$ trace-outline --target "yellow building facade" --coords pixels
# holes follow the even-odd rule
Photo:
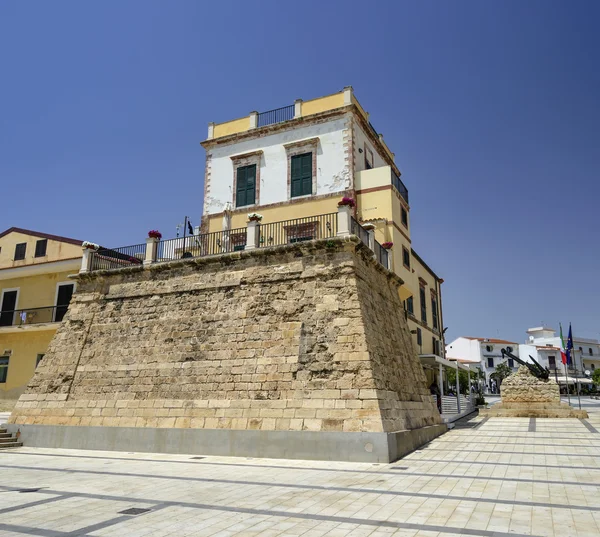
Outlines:
[[[14,227],[0,233],[0,399],[17,399],[25,389],[66,311],[76,284],[68,276],[77,273],[81,264],[82,250],[82,241]]]
[[[210,122],[207,139],[202,144],[206,151],[205,192],[201,230],[202,234],[231,230],[239,232],[241,246],[245,240],[245,228],[249,213],[256,212],[262,216],[261,226],[287,221],[295,230],[302,229],[297,220],[336,213],[339,200],[346,195],[357,201],[352,215],[360,224],[374,226],[374,237],[380,244],[392,242],[390,267],[405,282],[401,292],[415,347],[422,356],[444,356],[441,286],[442,281],[414,249],[411,238],[409,197],[392,152],[371,124],[369,115],[357,100],[350,86],[340,92],[308,101],[296,100],[292,105],[263,113],[253,112],[245,117],[216,124]]]

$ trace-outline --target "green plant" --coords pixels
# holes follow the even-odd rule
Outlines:
[[[459,370],[459,382],[460,392],[465,395],[469,393],[469,373],[463,370]],[[454,391],[456,384],[456,369],[447,369],[447,375],[448,383]]]
[[[499,364],[495,367],[495,371],[489,377],[497,382],[498,388],[500,388],[503,380],[512,374],[512,369],[504,362]]]
[[[475,400],[475,404],[478,406],[485,406],[486,404],[485,398],[484,398],[482,394],[478,393]]]
[[[592,380],[595,385],[600,385],[600,369],[595,369],[592,374]]]

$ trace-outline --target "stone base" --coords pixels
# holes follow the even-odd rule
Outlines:
[[[346,461],[353,462],[389,463],[407,454],[446,432],[447,425],[434,425],[417,429],[386,433],[374,433],[238,430],[206,429],[68,426],[8,424],[7,428],[12,433],[21,431],[21,439],[26,447],[35,447],[161,453],[291,459]]]
[[[480,410],[480,415],[484,417],[525,417],[548,418],[589,418],[588,413],[584,410],[577,410],[564,403],[544,403],[534,402],[530,403],[522,402],[518,403],[512,402],[503,402],[486,409]]]

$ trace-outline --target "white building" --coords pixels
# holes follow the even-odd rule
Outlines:
[[[446,346],[446,357],[449,359],[479,364],[479,369],[485,374],[484,387],[484,393],[490,393],[497,392],[497,387],[491,378],[491,374],[494,373],[496,367],[501,363],[506,363],[511,369],[516,370],[520,364],[514,362],[513,358],[503,358],[501,351],[503,348],[519,357],[519,344],[505,340],[492,338],[464,337],[459,337]]]
[[[527,330],[528,342],[519,346],[519,352],[524,356],[531,356],[543,366],[548,368],[558,379],[562,383],[566,382],[564,367],[562,363],[560,350],[561,342],[560,337],[553,328],[546,327],[535,327]],[[580,378],[580,384],[590,384],[589,380],[580,377],[589,377],[597,367],[600,367],[600,342],[595,339],[582,338],[574,336],[573,340],[574,348],[572,364],[568,368],[569,383],[573,383],[573,378]],[[565,340],[565,346],[567,343],[567,333],[563,333]]]

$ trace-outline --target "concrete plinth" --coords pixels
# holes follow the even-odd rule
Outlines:
[[[318,460],[382,463],[390,463],[407,454],[446,432],[446,425],[436,425],[410,430],[387,433],[364,433],[293,431],[273,431],[165,428],[65,426],[39,425],[14,425],[7,425],[11,433],[21,432],[21,439],[26,447],[37,447],[115,451],[149,452],[266,458]]]
[[[480,415],[487,417],[528,417],[551,418],[588,418],[588,413],[584,410],[577,410],[560,401],[560,388],[554,379],[543,380],[536,377],[525,366],[521,366],[517,372],[506,379],[502,384],[501,403],[480,411]]]

